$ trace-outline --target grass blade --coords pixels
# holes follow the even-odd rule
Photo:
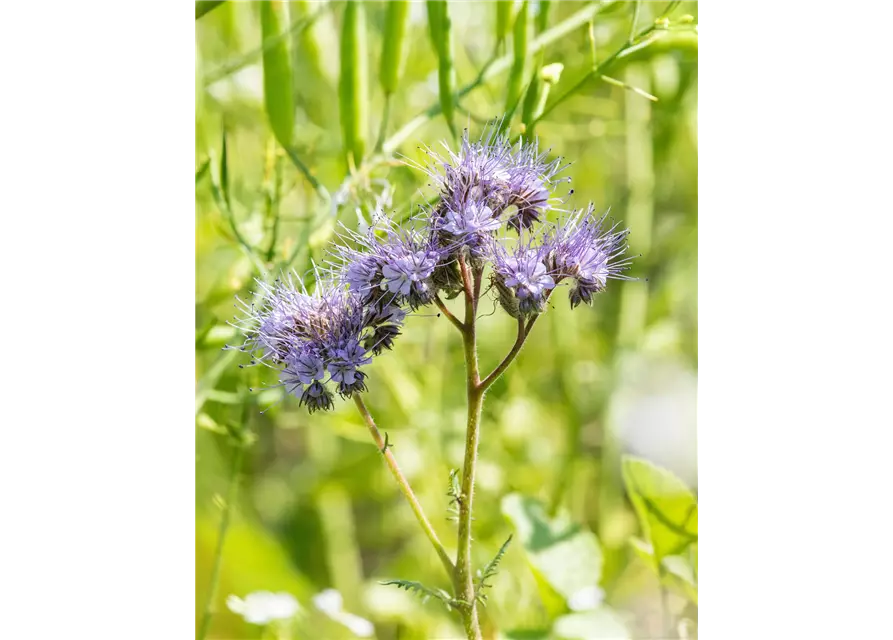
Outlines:
[[[264,100],[270,126],[277,140],[286,148],[291,146],[294,127],[294,108],[291,63],[288,40],[283,38],[276,41],[274,45],[264,50],[263,60]],[[287,3],[277,0],[261,2],[261,17],[262,37],[264,42],[275,38],[284,32],[289,23]]]

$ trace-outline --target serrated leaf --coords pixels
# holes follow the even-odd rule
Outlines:
[[[684,551],[688,545],[697,542],[697,500],[685,484],[671,472],[643,459],[625,455],[622,464],[622,474],[629,496],[637,515],[647,542],[651,545],[655,566],[666,556],[678,554]]]
[[[424,603],[431,597],[438,599],[445,605],[448,610],[451,610],[459,604],[447,592],[441,589],[428,587],[418,582],[398,579],[398,580],[383,581],[379,584],[386,585],[391,585],[395,586],[399,589],[403,589],[420,597]]]
[[[491,586],[485,581],[494,576],[499,563],[506,552],[513,537],[511,534],[502,545],[495,556],[479,571],[478,578],[475,582],[475,596],[485,602],[486,598],[482,590]]]
[[[551,520],[541,503],[535,499],[517,494],[510,494],[503,499],[502,512],[512,523],[534,573],[562,601],[556,605],[553,595],[541,592],[546,607],[554,614],[566,609],[568,600],[581,591],[598,585],[601,578],[602,564],[602,554],[595,534],[573,523],[563,514]]]
[[[553,633],[555,638],[562,640],[627,640],[630,636],[628,630],[620,617],[611,608],[603,607],[596,610],[583,613],[576,613],[563,616],[557,619],[553,627]]]

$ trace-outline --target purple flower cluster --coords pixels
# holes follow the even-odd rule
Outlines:
[[[399,308],[370,310],[355,293],[351,292],[340,282],[317,271],[318,282],[314,292],[309,294],[302,284],[298,288],[292,276],[277,279],[272,285],[259,282],[263,297],[259,305],[245,304],[245,342],[241,349],[258,355],[256,360],[280,370],[280,384],[312,412],[321,409],[330,409],[333,405],[332,387],[343,397],[349,397],[353,392],[365,390],[366,374],[360,369],[371,361],[371,355],[390,347],[405,316]]]
[[[592,302],[593,295],[605,289],[608,278],[624,279],[631,260],[623,258],[628,231],[605,226],[605,217],[595,215],[593,206],[565,213],[555,224],[544,220],[546,213],[562,202],[553,196],[554,187],[568,179],[555,179],[564,166],[540,152],[536,142],[511,144],[508,138],[492,130],[473,142],[465,132],[460,149],[442,156],[428,150],[435,163],[424,168],[439,189],[439,202],[402,226],[381,218],[364,234],[346,230],[326,271],[316,270],[317,286],[312,294],[290,277],[262,287],[260,306],[247,305],[245,350],[257,353],[260,361],[281,370],[280,384],[311,411],[333,408],[333,388],[342,398],[366,389],[364,366],[385,349],[391,349],[407,314],[433,302],[439,293],[450,299],[463,290],[458,263],[465,260],[479,278],[489,264],[490,278],[503,310],[519,319],[542,313],[552,292],[562,283],[570,284],[570,307]]]

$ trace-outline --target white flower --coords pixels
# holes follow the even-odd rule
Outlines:
[[[246,622],[258,625],[265,625],[275,620],[286,620],[294,617],[300,609],[298,602],[291,594],[283,592],[273,593],[266,591],[259,591],[247,594],[244,600],[234,595],[229,595],[226,602],[228,608],[235,613],[243,617]]]
[[[374,626],[370,621],[342,610],[343,600],[340,592],[334,589],[327,589],[312,598],[314,605],[319,610],[335,621],[345,626],[355,635],[363,638],[372,636],[374,632]]]
[[[573,611],[585,611],[592,610],[598,607],[604,599],[604,592],[598,587],[594,585],[592,586],[583,588],[571,595],[568,601],[569,608]]]

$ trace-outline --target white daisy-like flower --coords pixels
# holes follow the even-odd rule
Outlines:
[[[248,623],[259,625],[265,625],[276,620],[285,620],[293,618],[300,610],[300,606],[296,599],[290,594],[285,592],[273,593],[266,591],[259,591],[247,594],[244,599],[234,595],[229,595],[226,602],[228,608],[233,612],[239,615]]]
[[[339,591],[332,589],[327,589],[311,598],[316,608],[334,621],[339,623],[346,627],[355,635],[362,638],[371,637],[374,633],[374,625],[368,620],[356,615],[343,611],[343,599]]]
[[[597,586],[593,585],[579,590],[572,594],[568,601],[568,607],[573,611],[587,611],[595,609],[602,603],[605,593]]]

